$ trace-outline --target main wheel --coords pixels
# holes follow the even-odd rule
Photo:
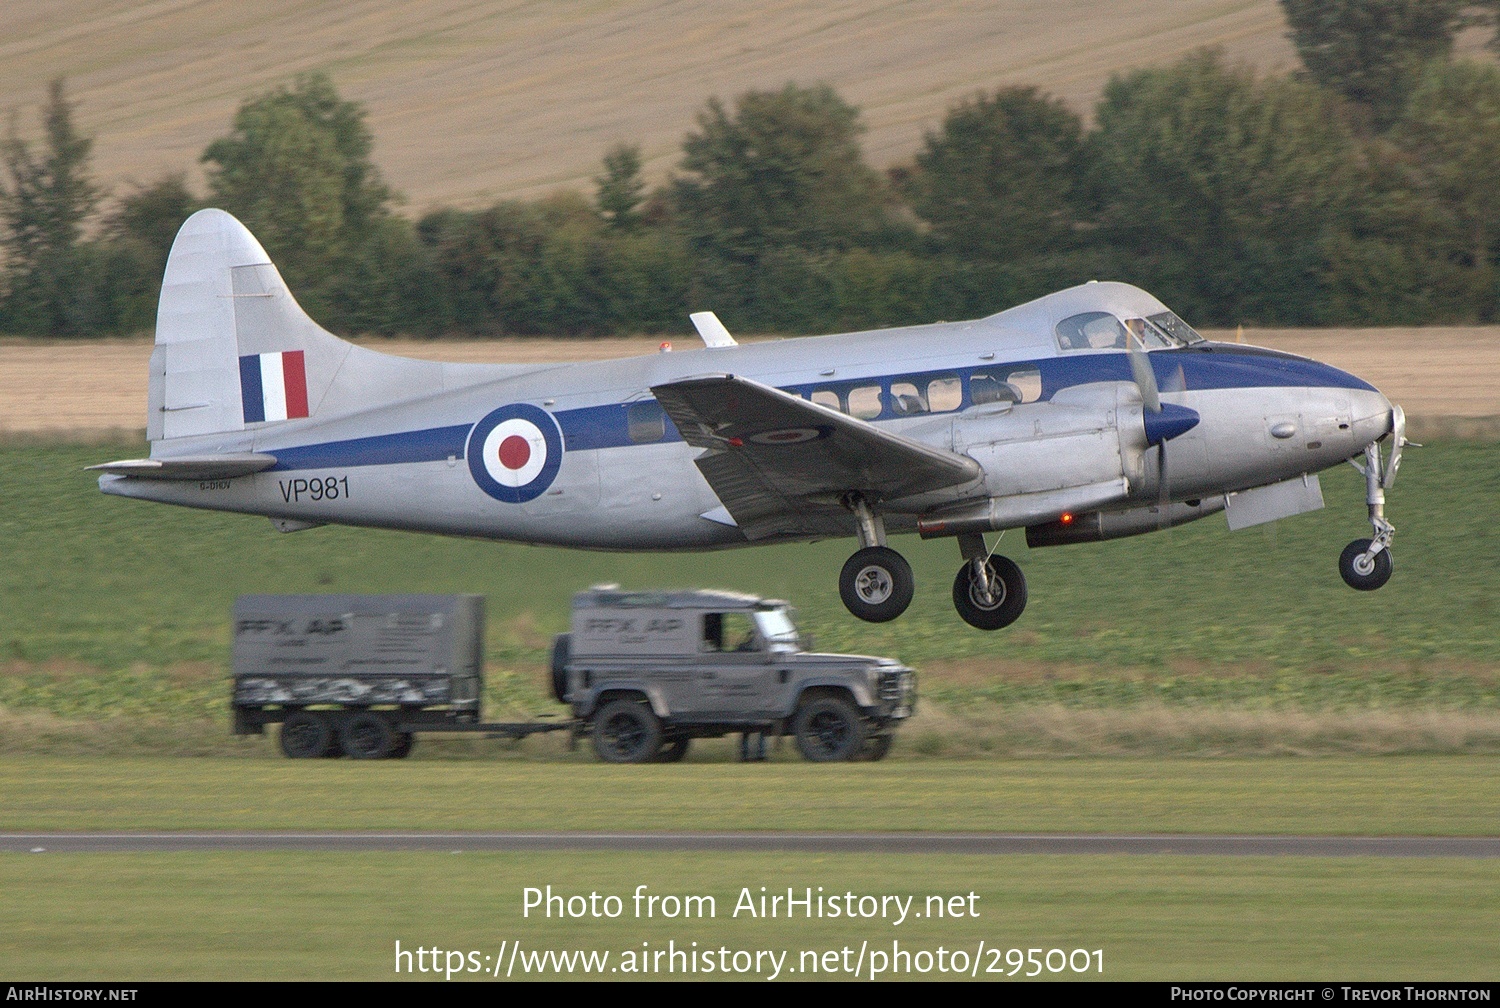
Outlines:
[[[369,760],[386,758],[392,753],[397,741],[396,733],[388,720],[379,714],[371,712],[361,712],[349,717],[344,723],[340,731],[340,741],[344,754],[352,759]]]
[[[606,704],[594,717],[592,735],[595,751],[603,761],[615,763],[639,763],[653,759],[661,748],[661,724],[652,711],[642,703],[621,699]]]
[[[321,758],[337,752],[335,732],[327,717],[318,713],[299,710],[287,715],[281,726],[279,741],[280,747],[286,757],[295,759]]]
[[[414,746],[415,738],[414,733],[408,732],[397,732],[395,740],[387,758],[398,759],[403,759],[409,756]]]
[[[1353,541],[1345,547],[1339,559],[1339,571],[1344,581],[1352,588],[1363,591],[1372,591],[1380,588],[1388,581],[1393,571],[1393,561],[1389,549],[1383,549],[1370,558],[1365,555],[1373,540],[1366,538]]]
[[[1024,576],[1017,564],[1002,556],[993,556],[987,561],[990,591],[987,595],[981,591],[973,576],[973,563],[967,561],[958,572],[953,587],[953,601],[958,614],[968,624],[979,629],[993,631],[1009,625],[1021,616],[1027,601],[1027,590]]]
[[[682,761],[689,751],[691,739],[686,737],[678,737],[664,741],[655,758],[656,762],[667,763],[674,763]]]
[[[857,758],[864,749],[866,738],[865,725],[857,709],[848,701],[840,697],[824,696],[812,700],[800,707],[793,720],[793,732],[799,750],[805,759],[815,762],[845,761]]]
[[[873,546],[856,551],[843,566],[839,579],[840,595],[848,611],[856,617],[869,622],[885,622],[900,616],[910,605],[914,592],[914,580],[910,566],[901,554],[887,547]]]

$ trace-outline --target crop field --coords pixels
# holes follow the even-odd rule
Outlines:
[[[866,112],[868,154],[878,166],[909,158],[949,105],[974,90],[1013,83],[1039,85],[1087,113],[1111,73],[1174,58],[1199,46],[1214,45],[1265,70],[1283,70],[1295,61],[1276,0],[1157,0],[963,3],[778,0],[753,6],[632,0],[603,4],[528,4],[507,0],[374,0],[329,6],[300,0],[267,0],[249,18],[229,0],[153,4],[90,0],[60,5],[39,0],[12,0],[0,8],[1,108],[23,109],[22,130],[35,129],[31,112],[52,77],[66,74],[84,132],[96,136],[95,161],[108,185],[195,169],[203,147],[226,131],[239,101],[313,69],[327,72],[344,95],[365,104],[376,140],[375,161],[415,208],[537,196],[562,186],[586,190],[609,143],[639,141],[655,181],[679,161],[681,140],[710,96],[730,99],[748,89],[827,81]]]

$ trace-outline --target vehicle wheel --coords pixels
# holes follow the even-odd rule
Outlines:
[[[629,700],[616,700],[607,704],[594,716],[592,734],[595,751],[603,761],[615,763],[638,763],[653,759],[661,748],[661,726],[654,713],[642,703]]]
[[[1354,540],[1344,548],[1339,560],[1339,571],[1346,584],[1357,590],[1372,591],[1380,588],[1388,581],[1393,571],[1393,561],[1389,549],[1383,549],[1372,557],[1365,557],[1365,552],[1373,541],[1367,538]]]
[[[344,754],[353,759],[369,760],[386,758],[391,754],[397,741],[396,733],[388,720],[379,714],[371,712],[362,712],[349,717],[340,728],[340,740]]]
[[[993,631],[1009,625],[1019,618],[1027,604],[1027,590],[1024,575],[1015,563],[1003,556],[994,556],[987,560],[991,590],[987,598],[981,593],[974,581],[972,563],[966,562],[958,572],[953,586],[953,601],[958,614],[968,624],[979,629]]]
[[[321,758],[337,751],[335,732],[327,717],[318,713],[299,710],[287,715],[282,724],[279,737],[280,747],[286,757],[295,759]]]
[[[564,633],[556,635],[551,655],[551,686],[554,697],[560,703],[565,703],[568,688],[567,677],[567,665],[571,650],[571,634]]]
[[[656,756],[656,762],[667,763],[674,763],[681,762],[689,751],[691,739],[684,737],[665,740]]]
[[[414,733],[408,732],[398,732],[395,736],[395,740],[388,754],[388,758],[397,759],[403,759],[409,756],[414,746],[415,738]]]
[[[890,733],[869,736],[859,757],[863,761],[880,761],[889,753],[894,739]]]
[[[861,549],[851,556],[842,568],[839,583],[841,597],[848,611],[856,617],[869,622],[885,622],[900,616],[910,605],[914,592],[914,580],[910,566],[902,555],[889,547],[874,546]]]
[[[839,697],[825,696],[811,700],[798,709],[793,722],[793,732],[799,750],[805,759],[815,762],[828,762],[854,759],[863,751],[866,739],[865,725],[857,709],[848,701]]]

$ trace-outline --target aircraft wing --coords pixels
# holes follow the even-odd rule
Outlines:
[[[742,531],[752,540],[777,535],[843,535],[851,531],[851,518],[838,502],[846,493],[857,492],[873,503],[969,482],[981,475],[979,465],[971,458],[929,446],[763,384],[730,374],[681,380],[653,387],[652,393],[688,443],[709,450],[695,462]]]

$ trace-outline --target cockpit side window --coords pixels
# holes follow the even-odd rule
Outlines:
[[[1106,312],[1089,312],[1072,316],[1061,321],[1054,327],[1060,349],[1067,350],[1108,349],[1126,349],[1126,328],[1118,319]]]
[[[1163,348],[1173,346],[1174,342],[1167,338],[1158,330],[1146,320],[1141,318],[1129,318],[1124,321],[1131,340],[1126,346],[1139,345],[1146,349]]]

